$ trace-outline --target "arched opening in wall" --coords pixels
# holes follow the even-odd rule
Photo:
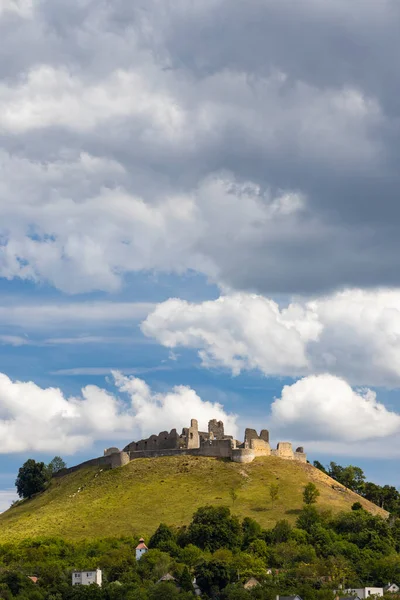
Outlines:
[[[193,434],[191,431],[190,435],[190,439],[193,439]]]
[[[139,445],[140,444],[136,443],[136,450],[138,450]]]
[[[144,442],[145,448],[147,448],[147,441]]]
[[[164,436],[164,440],[167,440],[169,438],[165,437]]]

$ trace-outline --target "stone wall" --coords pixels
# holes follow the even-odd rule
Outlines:
[[[192,419],[190,427],[184,428],[180,436],[174,428],[169,433],[165,431],[142,440],[128,444],[122,451],[115,447],[108,448],[104,452],[104,456],[93,459],[71,468],[60,471],[56,476],[61,476],[85,467],[118,468],[137,458],[153,458],[165,456],[189,455],[222,458],[229,458],[235,462],[244,463],[250,462],[257,457],[273,455],[288,460],[297,460],[303,463],[307,462],[307,457],[302,447],[298,447],[294,453],[290,442],[279,442],[275,451],[270,448],[268,430],[262,429],[259,436],[255,429],[246,428],[244,443],[238,442],[231,437],[224,434],[224,426],[222,422],[215,419],[209,421],[208,432],[199,432],[197,419]]]
[[[304,463],[307,463],[307,456],[304,452],[300,452],[296,451],[294,454],[294,459]]]
[[[200,456],[210,456],[227,458],[231,458],[233,442],[231,439],[213,439],[206,441],[202,442],[201,445],[196,454]]]
[[[168,449],[178,449],[180,446],[180,436],[174,428],[169,433],[166,431],[161,432],[157,435],[153,435],[146,439],[140,440],[137,442],[131,442],[122,450],[129,453],[135,451],[148,451]]]
[[[288,442],[279,442],[277,445],[277,450],[270,452],[274,455],[278,456],[278,457],[287,459],[292,460],[294,459],[294,454],[292,446],[292,444]]]
[[[231,458],[233,462],[242,463],[248,463],[252,462],[255,458],[254,451],[249,448],[235,448],[237,449],[232,449],[232,451]]]
[[[108,468],[112,468],[112,463],[114,462],[112,458],[113,455],[106,455],[108,456],[103,456],[89,460],[69,468],[63,469],[55,473],[52,477],[59,477],[76,471],[83,468],[97,466],[95,467]]]
[[[250,440],[250,448],[253,452],[255,456],[267,456],[271,455],[271,449],[270,444],[262,439],[254,439],[254,438]]]
[[[118,453],[120,452],[119,448],[115,447],[110,447],[112,448],[105,449],[104,452],[104,456],[112,455],[113,454]]]
[[[246,428],[245,431],[245,435],[244,440],[245,446],[247,443],[249,447],[252,439],[259,439],[259,437],[257,431],[254,429]]]

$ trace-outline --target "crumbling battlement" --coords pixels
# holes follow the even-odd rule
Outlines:
[[[178,434],[177,430],[165,431],[142,440],[130,442],[122,451],[115,447],[108,448],[104,452],[104,456],[90,460],[69,469],[63,470],[60,475],[88,466],[97,466],[115,468],[124,465],[137,458],[149,458],[163,456],[190,455],[201,456],[210,456],[220,458],[227,458],[235,462],[242,463],[252,462],[256,457],[267,456],[276,456],[283,459],[307,462],[307,458],[302,447],[298,447],[295,452],[290,442],[279,442],[276,449],[271,449],[268,430],[264,429],[258,434],[256,430],[248,428],[245,430],[244,441],[240,443],[231,436],[225,435],[223,422],[212,419],[208,425],[208,432],[200,432],[197,419],[192,419],[189,427],[182,429],[182,433]]]

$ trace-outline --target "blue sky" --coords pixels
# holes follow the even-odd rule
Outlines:
[[[0,0],[0,449],[0,510],[10,503],[17,469],[28,456],[47,461],[59,453],[71,464],[102,453],[104,448],[198,419],[223,418],[231,432],[239,436],[245,426],[270,428],[273,442],[286,439],[305,447],[310,459],[359,464],[371,480],[399,485],[394,465],[400,454],[400,314],[398,162],[400,140],[398,95],[400,76],[393,58],[400,52],[397,26],[400,10],[396,3],[330,0],[267,1],[197,0],[187,2],[58,0]]]

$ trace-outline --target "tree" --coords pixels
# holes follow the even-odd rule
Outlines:
[[[317,460],[316,459],[313,463],[313,466],[321,471],[326,474],[328,474],[328,473],[324,466]]]
[[[310,482],[304,487],[303,496],[303,500],[306,505],[310,505],[316,503],[317,499],[320,495],[320,493],[314,483]]]
[[[231,488],[229,492],[229,494],[231,498],[233,506],[234,506],[236,501],[238,497],[238,494],[235,488]]]
[[[362,493],[364,489],[365,485],[365,476],[363,470],[359,467],[351,465],[344,467],[338,465],[334,462],[331,462],[328,474],[334,479],[346,487],[357,493]]]
[[[189,570],[187,566],[185,566],[179,579],[180,587],[185,591],[190,592],[194,592],[192,581]]]
[[[249,517],[245,517],[242,523],[242,528],[244,540],[244,548],[251,542],[261,536],[262,530],[260,525],[253,519]]]
[[[242,533],[239,521],[236,516],[232,516],[228,507],[222,506],[218,507],[208,506],[198,508],[194,515],[191,523],[188,528],[188,538],[189,542],[203,549],[214,551],[223,547],[234,549],[240,547],[242,542]]]
[[[279,488],[278,484],[274,483],[271,483],[270,486],[270,497],[272,505],[274,506],[275,501],[278,499],[279,495]]]
[[[290,524],[287,520],[279,520],[271,531],[271,536],[272,540],[275,544],[289,541],[292,533],[292,528]]]
[[[28,459],[19,470],[15,484],[19,497],[24,498],[30,498],[35,494],[42,492],[45,488],[49,478],[48,475],[48,471],[46,465],[42,462],[37,462],[32,459]]]
[[[49,474],[50,477],[54,474],[61,470],[66,468],[68,466],[67,465],[63,459],[59,456],[55,456],[50,462],[47,467]]]
[[[165,544],[175,540],[175,536],[173,531],[167,524],[161,523],[149,541],[149,548],[153,549],[154,548],[162,548]]]

